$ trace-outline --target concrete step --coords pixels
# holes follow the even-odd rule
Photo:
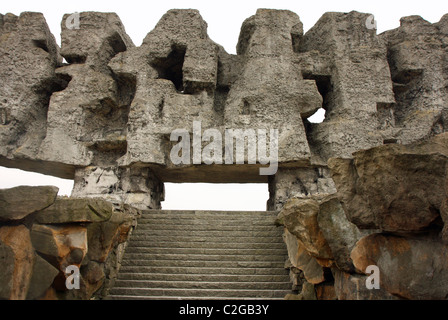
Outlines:
[[[179,255],[189,255],[193,261],[197,255],[197,257],[204,257],[204,255],[230,257],[237,259],[246,260],[250,258],[257,261],[259,256],[261,260],[265,257],[270,256],[277,257],[275,256],[287,257],[287,253],[286,248],[278,249],[249,249],[235,248],[237,249],[219,248],[214,249],[212,248],[178,248],[162,247],[158,248],[146,247],[128,247],[126,251],[126,257],[131,259],[136,258],[153,255],[160,255],[153,258],[161,257],[161,259],[168,259],[171,255],[174,259],[178,259]]]
[[[125,261],[150,260],[155,261],[163,261],[168,264],[172,261],[183,261],[187,260],[192,261],[215,261],[222,262],[229,261],[262,262],[283,262],[288,258],[287,254],[278,254],[278,252],[272,255],[266,254],[259,255],[255,254],[244,255],[240,254],[194,254],[177,254],[163,253],[165,251],[160,251],[161,253],[128,253]]]
[[[284,267],[287,256],[287,250],[282,238],[283,228],[276,226],[277,212],[250,212],[170,211],[148,210],[143,212],[127,246],[118,277],[109,299],[281,299],[291,291],[289,272]]]
[[[122,267],[126,266],[135,267],[139,266],[150,267],[193,267],[216,268],[282,268],[285,264],[285,260],[275,262],[265,261],[210,261],[198,260],[194,261],[170,260],[154,260],[152,259],[138,260],[127,259],[122,262]]]
[[[290,281],[280,282],[217,282],[215,281],[211,282],[185,281],[181,282],[173,281],[156,281],[126,280],[116,280],[116,287],[131,288],[161,288],[184,289],[216,289],[239,290],[247,289],[254,290],[289,290],[292,285]]]
[[[138,250],[144,250],[147,248],[197,248],[220,249],[274,249],[285,250],[285,243],[262,243],[258,242],[248,243],[237,243],[215,242],[186,242],[162,241],[133,241],[131,235],[131,240],[128,245],[127,252],[137,249]]]
[[[249,221],[265,220],[274,221],[277,217],[278,214],[275,212],[264,212],[252,214],[236,213],[226,213],[224,214],[208,212],[187,212],[181,213],[171,212],[161,213],[156,212],[152,213],[144,212],[139,219],[160,219],[189,220],[201,220],[224,221],[228,220]]]
[[[168,230],[173,226],[183,226],[186,228],[193,228],[198,226],[202,226],[210,228],[227,227],[233,227],[244,226],[245,228],[260,227],[276,227],[275,220],[253,220],[247,221],[231,220],[219,221],[195,220],[191,220],[183,219],[185,220],[167,219],[149,219],[139,218],[138,221],[138,226],[144,229],[147,228],[151,228],[155,225],[162,226],[166,226]]]
[[[133,296],[131,295],[140,296],[157,296],[180,297],[221,297],[241,297],[274,298],[280,298],[291,292],[288,290],[243,290],[245,289],[238,290],[216,289],[177,289],[155,288],[118,288],[118,287],[111,290],[111,295]]]
[[[260,243],[283,243],[281,236],[275,237],[263,237],[241,236],[238,237],[234,236],[213,236],[209,237],[205,236],[179,236],[174,234],[172,235],[162,235],[158,236],[144,235],[132,235],[130,243],[138,242],[151,242],[149,243],[158,242],[187,242],[192,243],[196,242],[219,243]],[[141,246],[146,246],[146,244],[142,243]]]
[[[121,270],[119,274],[119,279],[122,280],[154,281],[170,281],[182,283],[183,282],[212,282],[210,281],[219,282],[252,282],[256,283],[265,282],[285,282],[290,281],[289,272],[281,275],[234,275],[216,274],[212,273],[208,274],[190,274],[156,273],[126,272]]]
[[[160,267],[148,266],[123,266],[120,268],[120,272],[131,272],[154,273],[192,274],[216,274],[214,273],[222,274],[245,275],[283,275],[288,273],[284,268],[280,267],[276,268],[263,268],[249,267],[245,268],[239,267],[230,268],[216,267],[176,267],[164,266]]]
[[[212,223],[197,223],[189,224],[187,230],[200,231],[261,231],[273,231],[282,232],[284,228],[274,225],[270,224],[266,225],[242,225],[239,221],[233,225],[218,224]],[[137,231],[156,230],[163,230],[171,232],[183,231],[186,230],[186,225],[182,224],[175,223],[171,224],[149,223],[144,224],[140,223],[138,226]]]
[[[190,215],[203,216],[209,215],[218,216],[234,216],[241,217],[276,216],[279,214],[275,211],[221,211],[199,210],[142,210],[142,216],[148,216],[153,215],[158,216],[162,215],[169,216],[192,216]]]
[[[227,231],[219,230],[192,230],[188,229],[180,230],[176,230],[174,233],[170,230],[158,230],[144,229],[138,228],[133,234],[133,239],[139,239],[140,237],[151,236],[165,236],[168,234],[172,234],[176,236],[185,236],[208,237],[210,238],[217,237],[273,237],[277,238],[282,236],[282,230],[262,231],[243,231],[225,230]]]

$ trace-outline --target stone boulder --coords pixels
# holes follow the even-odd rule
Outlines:
[[[55,202],[59,190],[57,187],[49,186],[34,187],[30,186],[21,186],[7,189],[0,189],[0,221],[21,220],[30,214],[48,207]]]
[[[389,144],[367,150],[360,151],[353,154],[353,159],[330,159],[328,163],[338,190],[338,194],[349,220],[362,229],[378,229],[383,231],[400,233],[421,231],[438,222],[442,205],[446,198],[445,186],[448,155],[448,133],[444,133],[434,137],[426,142],[410,145]]]
[[[371,265],[376,265],[380,271],[380,286],[389,293],[399,297],[415,300],[421,300],[426,299],[435,300],[446,299],[448,295],[448,246],[441,243],[437,237],[432,238],[427,236],[426,237],[406,238],[392,235],[378,234],[372,234],[360,240],[352,251],[351,256],[354,264],[358,271],[363,273]]]
[[[313,198],[293,198],[288,201],[280,213],[279,218],[290,233],[297,237],[309,254],[316,258],[329,260],[333,258],[330,248],[318,224],[317,217],[319,213],[319,202]]]
[[[48,103],[52,93],[61,89],[67,83],[55,74],[55,68],[62,64],[62,58],[59,54],[59,48],[54,37],[51,33],[42,13],[32,12],[24,12],[17,16],[10,13],[0,16],[0,76],[2,83],[0,91],[0,164],[43,173],[50,173],[68,178],[71,174],[63,164],[51,164],[39,163],[35,162],[41,144],[46,135]]]
[[[336,196],[332,195],[323,199],[320,204],[319,213],[317,217],[318,225],[326,240],[332,252],[336,266],[340,269],[349,272],[354,272],[354,267],[350,258],[350,254],[357,241],[361,239],[364,236],[370,233],[368,230],[359,230],[357,226],[352,223],[348,220],[340,202]]]
[[[325,281],[324,272],[323,267],[319,264],[315,258],[310,255],[305,249],[302,243],[293,235],[286,229],[285,231],[284,238],[288,251],[289,261],[291,262],[292,266],[302,271],[306,281],[313,284],[317,284]]]
[[[336,296],[338,300],[395,300],[399,299],[399,298],[391,294],[384,289],[380,285],[380,289],[375,289],[369,290],[366,285],[367,276],[363,275],[347,273],[336,268],[335,267],[332,271],[334,278],[334,289]]]
[[[83,260],[87,253],[88,244],[87,243],[87,228],[79,225],[57,225],[59,226],[50,225],[34,224],[31,233],[31,237],[32,243],[37,252],[43,256],[54,266],[64,274],[66,267],[73,265],[80,267]]]
[[[59,270],[57,269],[44,259],[37,254],[36,255],[29,287],[26,297],[27,300],[32,300],[41,298],[45,294],[47,290],[52,284],[55,278],[59,274]]]
[[[75,223],[73,222],[83,223],[100,222],[107,221],[111,216],[114,209],[113,204],[102,199],[94,199],[58,198],[53,205],[39,212],[36,216],[36,221],[41,224],[52,224]]]
[[[15,263],[14,256],[14,252],[11,248],[0,241],[0,264],[2,267],[2,272],[0,272],[0,299],[9,299],[11,296],[11,292],[13,284]]]
[[[89,246],[88,255],[90,261],[105,262],[111,251],[117,244],[125,242],[133,224],[133,217],[127,213],[121,212],[114,212],[109,220],[105,222],[98,222],[87,225],[87,234]]]
[[[30,239],[30,232],[23,224],[16,226],[6,226],[0,227],[0,255],[2,270],[0,278],[0,299],[17,300],[22,300],[26,298],[35,261],[35,254]],[[2,267],[5,267],[4,272]]]
[[[292,235],[296,237],[299,244],[298,246],[304,250],[319,263],[322,267],[330,267],[335,262],[337,267],[348,272],[354,272],[354,267],[350,257],[350,253],[357,241],[370,232],[366,230],[362,231],[358,229],[356,225],[347,220],[345,213],[338,199],[335,195],[318,195],[308,197],[298,198],[293,198],[289,200],[279,214],[279,220]],[[287,243],[293,248],[293,242],[290,235],[285,238]]]

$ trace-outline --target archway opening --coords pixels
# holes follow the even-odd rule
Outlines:
[[[268,183],[246,184],[221,184],[199,183],[165,183],[165,200],[162,204],[162,210],[203,210],[226,211],[266,211],[266,204],[269,198]]]

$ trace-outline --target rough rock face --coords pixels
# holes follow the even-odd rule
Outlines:
[[[50,187],[42,187],[38,189],[26,186],[20,186],[22,187],[17,187],[0,191],[0,207],[2,208],[0,214],[0,220],[20,220],[25,218],[29,214],[49,207],[55,200],[58,192],[58,188],[49,186]]]
[[[300,42],[299,51],[304,53],[297,58],[303,61],[305,74],[307,78],[315,80],[323,96],[323,107],[326,111],[325,122],[318,124],[311,124],[308,134],[312,147],[319,156],[325,160],[331,157],[348,157],[355,151],[382,144],[385,134],[381,108],[389,108],[395,102],[387,55],[387,47],[376,34],[376,30],[366,28],[366,21],[369,15],[356,12],[344,13],[329,12],[323,15],[320,19],[306,34]]]
[[[400,129],[393,138],[404,144],[447,131],[447,115],[446,104],[448,100],[446,69],[446,57],[448,52],[446,46],[448,26],[448,15],[444,15],[438,23],[431,24],[418,16],[402,17],[400,28],[385,32],[381,36],[388,48],[388,56],[395,95],[396,103],[391,111],[393,121]]]
[[[32,244],[30,238],[30,231],[23,225],[16,226],[0,226],[0,242],[3,248],[3,253],[5,265],[7,271],[5,275],[2,275],[1,294],[2,294],[1,299],[20,300],[25,299],[30,283],[31,272],[33,268],[35,256]]]
[[[372,265],[377,265],[382,272],[381,281],[381,286],[388,292],[398,297],[409,299],[438,299],[436,300],[446,299],[448,294],[447,279],[447,246],[441,243],[439,238],[423,237],[405,238],[396,236],[381,234],[374,234],[360,240],[350,254],[357,269],[361,271],[366,270],[367,266]]]
[[[286,238],[291,264],[302,271],[307,282],[313,284],[333,282],[337,299],[446,299],[448,292],[445,277],[448,269],[446,265],[446,209],[447,197],[446,188],[448,161],[446,154],[448,147],[447,133],[443,133],[423,142],[407,145],[386,145],[353,153],[353,159],[330,159],[328,163],[338,192],[331,196],[319,195],[290,199],[280,212],[279,220],[285,227]],[[302,256],[311,257],[322,266],[325,278],[310,277],[310,262],[297,263]],[[369,266],[377,266],[379,271],[379,288],[371,290],[366,285]]]
[[[41,13],[24,12],[18,17],[12,14],[0,15],[0,76],[2,83],[0,90],[0,145],[1,165],[9,165],[12,158],[25,168],[39,169],[33,162],[37,159],[42,141],[45,136],[48,123],[47,119],[48,105],[52,93],[59,90],[65,85],[65,81],[57,77],[55,69],[62,61],[55,39],[49,30],[44,17]],[[59,165],[54,167],[55,171],[59,169]]]
[[[207,24],[197,10],[169,10],[138,47],[133,45],[116,13],[83,12],[79,17],[79,28],[67,27],[68,14],[63,17],[61,49],[57,45],[41,14],[26,12],[17,17],[11,14],[0,15],[0,165],[44,173],[75,180],[72,196],[84,199],[55,199],[55,189],[0,191],[0,258],[7,266],[0,274],[0,298],[13,299],[34,298],[84,298],[107,294],[107,287],[113,280],[137,209],[160,209],[164,196],[164,182],[269,183],[268,210],[280,211],[279,222],[283,222],[293,285],[302,291],[289,299],[437,299],[446,297],[444,249],[448,241],[447,114],[447,68],[448,14],[434,25],[416,16],[402,18],[400,27],[378,35],[369,22],[370,14],[326,12],[305,35],[298,15],[286,10],[261,9],[243,22],[235,55],[229,54],[207,35]],[[243,161],[222,164],[233,147],[218,144],[229,130],[246,130],[248,145],[262,147],[272,156],[278,146],[278,170],[270,176],[260,175],[260,167],[267,166],[244,152]],[[68,263],[81,265],[82,292],[60,292],[64,277],[60,268]],[[375,291],[365,288],[369,263],[377,265],[381,272],[381,288]],[[170,156],[174,146],[188,137],[193,141],[184,152],[186,161],[177,165]],[[399,264],[413,264],[412,271],[420,274],[411,285],[409,276],[399,273]],[[249,131],[278,130],[278,140],[249,135]],[[306,119],[321,107],[327,112],[323,123],[311,123]],[[171,133],[182,128],[184,135],[172,142]],[[202,146],[209,154],[197,152]]]
[[[353,153],[353,159],[331,159],[328,163],[331,170],[349,220],[361,228],[368,229],[376,229],[389,232],[410,232],[422,230],[433,224],[440,223],[440,212],[443,202],[446,198],[445,186],[448,155],[448,134],[444,133],[431,139],[426,142],[413,145],[404,145],[392,144]]]
[[[106,295],[111,283],[115,278],[123,248],[135,223],[138,211],[128,206],[116,208],[110,203],[100,199],[54,198],[58,191],[56,187],[18,187],[10,189],[0,189],[0,198],[9,198],[8,206],[0,207],[0,214],[3,218],[0,224],[0,260],[1,264],[0,281],[0,299],[20,300],[51,299],[89,299],[95,296],[101,297]],[[68,266],[77,266],[80,271],[80,290],[68,291],[66,285],[66,278],[71,275],[65,272]],[[19,212],[23,215],[21,219],[16,215],[8,215],[9,212]],[[16,203],[18,210],[14,211],[10,206]],[[52,201],[48,201],[48,195],[52,195]]]

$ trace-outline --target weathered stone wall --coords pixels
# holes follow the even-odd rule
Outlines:
[[[297,282],[302,274],[302,282],[315,287],[318,299],[442,299],[446,299],[448,293],[446,256],[448,251],[446,232],[446,209],[448,184],[448,133],[443,133],[423,142],[409,145],[391,144],[355,152],[352,159],[331,158],[328,162],[338,192],[334,194],[300,195],[288,200],[279,215],[279,220],[285,227],[285,238],[288,248],[293,275]],[[366,284],[369,266],[377,266],[379,270],[380,290],[368,290]],[[333,288],[319,294],[321,286]],[[310,298],[303,291],[299,298]]]
[[[0,88],[0,165],[45,173],[75,180],[73,196],[87,198],[103,198],[116,205],[129,204],[139,209],[159,209],[164,196],[163,182],[200,182],[269,183],[268,209],[281,211],[279,220],[284,224],[293,281],[302,291],[300,298],[370,299],[375,298],[445,298],[444,262],[446,231],[446,132],[448,128],[448,78],[447,61],[448,14],[434,25],[416,16],[402,18],[400,27],[380,34],[368,24],[369,13],[326,13],[305,35],[298,15],[289,11],[260,9],[243,23],[235,55],[228,53],[207,36],[207,25],[197,10],[169,10],[138,47],[133,45],[115,13],[81,12],[79,28],[68,28],[63,17],[60,49],[40,13],[0,14],[0,75],[3,84]],[[207,165],[203,158],[201,163],[174,164],[169,154],[175,142],[169,140],[174,129],[186,129],[192,136],[194,121],[200,122],[201,130],[216,129],[223,134],[226,129],[278,129],[278,170],[274,176],[259,175],[260,163],[240,164]],[[381,291],[365,290],[365,268],[369,263],[378,265],[384,274]],[[410,262],[418,275],[413,287],[407,282],[411,278],[399,272]],[[327,113],[322,123],[311,123],[306,119],[322,107]],[[426,279],[424,274],[433,274],[433,280]]]
[[[9,189],[0,189],[0,263],[2,272],[0,274],[0,299],[20,300],[63,299],[88,299],[106,296],[116,277],[127,240],[136,222],[139,211],[127,205],[118,208],[103,199],[57,197],[58,188],[54,187],[27,187],[23,186]],[[69,290],[66,285],[66,279],[73,274],[66,271],[69,266],[78,267],[80,274],[80,287],[76,290]]]

